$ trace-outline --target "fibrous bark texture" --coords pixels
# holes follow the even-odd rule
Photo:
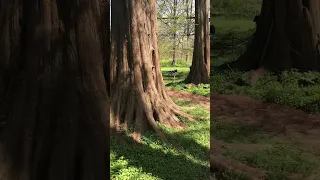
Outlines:
[[[264,0],[262,6],[261,13],[257,24],[257,28],[253,39],[247,50],[232,66],[244,70],[257,69],[261,67],[273,71],[280,71],[294,68],[302,71],[315,70],[320,70],[320,1],[316,0],[289,0],[285,1],[269,0]]]
[[[195,21],[196,25],[195,26],[194,49],[193,55],[192,66],[190,67],[190,71],[185,81],[187,83],[199,84],[200,83],[209,83],[210,81],[209,74],[210,76],[210,47],[209,24],[209,15],[208,11],[209,5],[208,6],[209,0],[196,0],[195,3]]]
[[[157,25],[156,0],[119,0],[111,2],[112,21],[111,38],[112,45],[111,49],[112,53],[111,62],[111,92],[112,96],[111,113],[111,131],[115,134],[123,130],[127,130],[133,126],[133,138],[139,142],[141,134],[147,130],[155,130],[159,135],[164,136],[157,123],[158,122],[168,126],[184,126],[177,117],[177,115],[187,115],[180,111],[178,106],[174,104],[166,92],[160,68],[160,66],[157,37]]]
[[[109,8],[108,1],[73,0],[69,1],[61,0],[0,0],[0,104],[1,120],[6,123],[0,135],[0,179],[9,180],[102,180],[108,179],[109,156],[107,143],[109,135],[109,101],[107,85],[104,76],[106,69],[102,68],[108,62],[107,47],[108,42],[107,35],[109,27],[103,25],[107,20]]]

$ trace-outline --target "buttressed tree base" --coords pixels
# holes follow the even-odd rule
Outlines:
[[[166,92],[160,68],[160,64],[157,34],[157,23],[156,0],[150,0],[146,2],[139,0],[132,0],[128,1],[122,0],[112,1],[112,19],[111,40],[112,44],[111,71],[111,91],[112,95],[111,114],[111,130],[113,135],[123,130],[128,131],[133,125],[133,131],[132,135],[135,140],[139,141],[142,133],[148,130],[155,130],[157,134],[164,138],[166,137],[158,126],[157,122],[170,127],[185,127],[177,117],[179,115],[185,116],[192,120],[192,117],[181,111],[179,107],[172,101]]]
[[[231,67],[246,71],[254,69],[263,68],[272,71],[281,71],[294,68],[303,71],[316,70],[320,70],[320,1],[314,0],[296,0],[288,1],[264,0],[262,6],[261,13],[257,22],[257,28],[253,39],[246,52],[236,61],[231,64]]]
[[[195,24],[196,22],[195,29],[194,47],[192,65],[190,68],[190,71],[185,81],[185,83],[191,83],[195,84],[206,83],[210,83],[210,48],[209,25],[209,18],[208,20],[209,15],[208,10],[209,6],[208,4],[208,0],[195,0]]]

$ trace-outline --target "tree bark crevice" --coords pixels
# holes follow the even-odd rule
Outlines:
[[[140,1],[129,1],[127,5],[125,0],[112,1],[112,24],[111,35],[112,47],[111,70],[112,74],[111,79],[111,93],[113,94],[111,108],[111,128],[114,135],[123,130],[128,131],[132,130],[132,136],[136,141],[140,141],[141,135],[148,130],[153,130],[165,140],[165,136],[158,124],[158,123],[171,127],[184,127],[184,124],[179,120],[178,115],[186,115],[180,109],[170,98],[166,92],[160,68],[160,64],[157,34],[156,0],[152,0],[147,3]],[[119,13],[124,16],[118,16]],[[186,116],[191,119],[190,116]]]
[[[208,11],[209,9],[208,0],[196,0],[195,3],[195,28],[194,49],[193,53],[192,66],[190,67],[190,71],[184,82],[189,83],[198,84],[203,83],[210,84],[210,46],[209,25],[209,21],[208,17],[209,17]]]
[[[319,23],[320,15],[320,3],[317,1],[304,0],[284,1],[271,1],[263,0],[260,16],[254,38],[244,54],[240,56],[238,60],[231,63],[231,67],[241,70],[248,71],[254,69],[264,68],[270,71],[282,71],[292,69],[297,69],[301,71],[320,70],[320,58],[318,54],[319,48],[319,41],[318,37],[320,33],[320,27]],[[269,29],[271,30],[271,36],[270,41],[267,40]],[[265,55],[263,62],[258,61]],[[273,20],[275,25],[271,28],[270,28]],[[265,53],[263,53],[265,45],[267,48]]]
[[[4,112],[6,125],[0,135],[0,179],[13,180],[18,179],[29,180],[69,180],[73,179],[82,180],[95,180],[106,179],[110,176],[107,170],[109,166],[108,156],[109,118],[109,89],[104,75],[108,73],[108,69],[103,68],[103,64],[109,61],[108,55],[103,53],[109,47],[105,46],[110,43],[106,37],[99,37],[103,32],[107,32],[108,26],[101,27],[102,13],[109,13],[109,5],[98,1],[82,1],[76,6],[75,1],[67,3],[61,0],[50,1],[44,0],[29,2],[13,0],[0,2],[0,15],[7,14],[0,22],[0,32],[7,32],[0,34],[0,104],[6,104],[5,108],[0,105],[0,112]],[[105,10],[97,11],[97,7]]]

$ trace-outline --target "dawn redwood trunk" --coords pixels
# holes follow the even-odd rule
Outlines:
[[[158,34],[156,4],[155,0],[119,0],[111,2],[112,22],[111,37],[111,89],[112,97],[110,123],[112,134],[117,134],[123,130],[133,130],[132,135],[135,140],[139,141],[142,133],[148,130],[155,130],[160,136],[164,136],[157,123],[158,122],[168,126],[174,126],[181,127],[183,125],[177,117],[177,115],[187,115],[180,111],[178,106],[173,103],[166,91],[161,72],[160,65],[158,42]]]
[[[1,120],[6,123],[0,134],[0,179],[13,180],[102,180],[109,178],[109,154],[107,145],[109,134],[109,102],[108,91],[104,75],[105,71],[104,66],[109,60],[107,52],[109,41],[107,37],[109,25],[106,25],[109,8],[108,1],[42,0],[35,1],[27,0],[14,0],[8,1],[0,0],[0,104]]]
[[[194,47],[192,65],[190,68],[190,71],[185,81],[187,83],[199,84],[202,83],[209,83],[210,81],[209,77],[210,69],[210,49],[209,26],[209,21],[208,6],[209,8],[208,2],[210,0],[195,0],[195,28]]]
[[[302,71],[315,70],[320,70],[320,58],[319,54],[320,48],[320,0],[292,0],[288,1],[270,0],[264,0],[262,5],[261,12],[259,19],[257,22],[257,28],[253,39],[246,52],[236,61],[231,66],[243,70],[249,70],[263,68],[272,71],[280,71],[294,68]]]

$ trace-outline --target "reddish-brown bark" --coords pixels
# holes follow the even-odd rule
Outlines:
[[[193,55],[192,66],[190,67],[190,71],[185,81],[187,83],[199,84],[200,83],[209,83],[210,81],[209,74],[210,76],[210,48],[209,25],[209,12],[208,14],[209,7],[208,2],[209,4],[209,0],[196,0],[195,3],[195,21],[196,25],[195,26],[194,49]]]
[[[111,40],[112,44],[111,71],[111,92],[112,96],[111,113],[111,129],[114,134],[123,130],[128,130],[129,126],[133,126],[133,138],[139,141],[142,133],[151,129],[155,130],[160,136],[165,137],[158,126],[157,122],[170,126],[183,126],[176,115],[187,115],[179,110],[179,106],[175,105],[166,92],[160,68],[157,34],[157,25],[156,0],[145,1],[141,0],[119,0],[117,1],[112,1],[112,21]]]
[[[0,179],[13,180],[17,179],[26,180],[98,180],[107,179],[109,175],[108,131],[109,127],[109,101],[107,85],[105,80],[103,64],[108,61],[107,46],[109,42],[105,35],[110,25],[104,26],[108,12],[109,5],[102,0],[92,1],[85,0],[81,1],[47,0],[32,1],[0,0],[0,104],[6,104],[0,108],[3,115],[2,119],[6,124],[0,135]]]

